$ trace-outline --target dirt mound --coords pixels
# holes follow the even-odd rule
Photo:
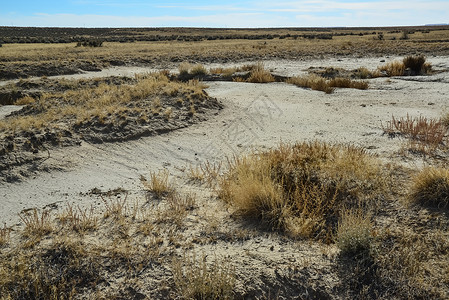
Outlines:
[[[166,133],[205,120],[211,115],[217,113],[222,107],[218,100],[211,97],[196,83],[181,83],[169,81],[167,77],[155,78],[140,80],[114,77],[95,80],[75,81],[63,81],[44,80],[39,82],[20,82],[15,85],[21,95],[26,95],[30,92],[41,95],[37,100],[27,95],[26,101],[30,102],[22,109],[12,113],[0,122],[0,134],[2,138],[0,142],[0,178],[7,181],[15,181],[36,171],[46,170],[42,162],[49,157],[51,148],[81,145],[82,140],[89,143],[119,142]],[[5,87],[5,91],[11,91],[11,87]]]

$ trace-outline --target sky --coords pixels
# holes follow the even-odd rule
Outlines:
[[[13,0],[0,0],[0,26],[74,27],[210,27],[233,28],[282,27],[337,27],[404,26],[411,25],[444,24],[449,23],[449,0],[432,0],[428,1],[414,0],[395,0],[391,1],[377,0],[354,1],[350,0],[335,1],[319,0],[297,1],[206,1],[179,1],[107,0],[103,1],[97,0],[50,1],[40,0],[21,1]]]

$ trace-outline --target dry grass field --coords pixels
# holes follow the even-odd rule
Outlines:
[[[244,30],[236,30],[237,39],[231,33],[209,32],[204,33],[204,39],[195,42],[182,40],[168,41],[141,41],[129,43],[111,42],[104,42],[101,47],[76,47],[76,42],[52,44],[21,43],[5,44],[0,49],[0,79],[23,78],[30,76],[38,76],[76,73],[80,70],[99,70],[109,66],[126,65],[141,65],[165,68],[184,61],[193,63],[218,62],[235,62],[249,60],[257,61],[276,58],[297,59],[327,57],[356,57],[390,55],[411,55],[415,54],[434,55],[449,55],[449,29],[445,27],[423,28],[399,28],[339,30],[309,31],[301,32],[280,30],[277,37],[267,38],[268,33],[262,30],[249,33]],[[227,39],[207,40],[209,36],[223,36]],[[403,31],[410,32],[407,39],[400,39]],[[318,38],[323,34],[331,35],[331,39]],[[186,28],[185,36],[195,35],[199,32],[190,33]],[[259,39],[253,40],[247,38],[252,35],[257,35]],[[378,39],[381,32],[382,39]]]
[[[437,299],[449,299],[449,115],[447,108],[448,83],[449,27],[322,29],[140,29],[21,29],[12,34],[9,27],[0,28],[4,38],[0,53],[0,97],[0,128],[0,202],[8,219],[0,228],[0,299]],[[77,79],[53,76],[106,69],[112,66],[141,66],[160,70],[135,75]],[[281,75],[268,66],[272,60],[286,68],[297,60],[305,60],[304,69]],[[357,65],[374,56],[377,65]],[[342,57],[351,62],[348,67],[337,66]],[[101,41],[97,48],[89,46],[89,41]],[[331,65],[315,65],[327,58]],[[385,61],[388,55],[399,59]]]

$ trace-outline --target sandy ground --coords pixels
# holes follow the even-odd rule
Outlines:
[[[129,190],[129,200],[143,198],[143,191],[139,177],[164,168],[168,169],[173,179],[188,189],[195,188],[185,183],[184,167],[210,161],[222,161],[225,157],[248,151],[273,147],[282,142],[292,142],[315,139],[336,142],[350,143],[362,147],[386,160],[394,160],[413,167],[420,164],[420,160],[405,160],[397,154],[403,142],[400,138],[392,139],[383,134],[382,127],[393,115],[399,117],[409,115],[414,116],[439,117],[446,111],[449,94],[449,73],[445,72],[424,77],[382,78],[370,80],[369,90],[338,89],[330,95],[281,83],[257,84],[226,82],[210,82],[207,92],[221,101],[225,108],[217,115],[205,122],[167,134],[121,143],[108,143],[97,145],[83,143],[80,147],[66,148],[52,151],[50,157],[41,163],[60,170],[41,174],[18,183],[0,183],[0,221],[13,226],[18,220],[17,214],[24,209],[63,206],[64,201],[84,205],[101,205],[98,196],[88,194],[94,187],[104,191],[119,188]],[[304,73],[307,68],[332,66],[353,69],[364,66],[373,69],[394,58],[383,58],[337,59],[306,61],[268,61],[263,64],[278,75],[295,75]],[[152,71],[144,68],[116,68],[100,72],[80,74],[64,77],[73,78],[119,75],[133,76],[134,73]],[[432,57],[428,59],[437,70],[449,69],[449,59],[445,57]],[[0,118],[10,112],[12,107],[1,107]]]

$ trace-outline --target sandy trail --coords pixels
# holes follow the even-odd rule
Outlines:
[[[449,74],[445,72],[428,77],[408,79],[384,78],[370,80],[370,89],[365,91],[349,89],[339,89],[333,94],[328,95],[321,92],[303,89],[282,83],[260,84],[225,82],[210,82],[207,91],[210,95],[219,99],[225,107],[220,113],[205,122],[166,134],[122,143],[110,143],[95,145],[84,143],[79,147],[55,150],[44,163],[61,170],[42,174],[19,183],[1,183],[0,188],[0,221],[11,225],[18,221],[17,213],[24,209],[34,207],[41,208],[54,204],[61,206],[65,202],[73,202],[80,205],[101,204],[98,196],[87,195],[91,189],[98,188],[104,191],[121,187],[129,191],[129,200],[142,200],[143,192],[139,177],[166,167],[174,179],[183,183],[185,176],[182,170],[186,166],[211,161],[219,161],[228,156],[246,151],[273,147],[282,142],[292,142],[317,139],[325,141],[350,143],[363,147],[387,160],[399,160],[397,153],[403,143],[399,138],[392,139],[382,133],[381,124],[391,120],[391,116],[404,116],[408,113],[413,116],[439,117],[446,110],[449,93]],[[377,61],[380,66],[379,57],[350,61],[297,62],[293,67],[288,61],[281,64],[277,61],[264,63],[269,68],[274,68],[279,75],[291,75],[308,67],[344,64],[345,68],[354,68]],[[435,67],[449,68],[448,59],[439,57],[430,60]]]

